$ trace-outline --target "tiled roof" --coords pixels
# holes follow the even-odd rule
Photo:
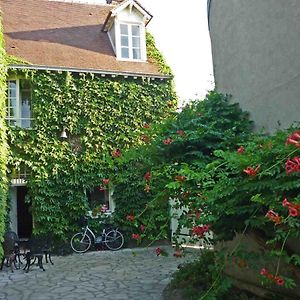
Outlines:
[[[159,75],[158,67],[152,63],[117,61],[106,32],[101,31],[104,22],[112,7],[108,5],[96,5],[61,2],[42,0],[0,0],[0,7],[2,14],[7,53],[22,59],[34,65],[65,68],[80,69],[88,69],[102,71],[122,72]]]

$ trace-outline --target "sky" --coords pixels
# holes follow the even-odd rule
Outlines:
[[[178,95],[182,102],[186,102],[190,99],[202,99],[208,91],[214,89],[213,69],[212,64],[211,47],[208,29],[207,16],[207,0],[191,0],[187,1],[179,0],[139,0],[139,3],[153,15],[153,18],[146,28],[152,33],[156,41],[156,45],[164,57],[171,68],[175,77],[175,87]]]

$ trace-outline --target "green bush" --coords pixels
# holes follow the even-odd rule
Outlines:
[[[252,124],[249,120],[247,114],[241,111],[237,104],[230,104],[228,96],[210,92],[205,100],[190,103],[180,112],[172,116],[162,124],[147,124],[140,136],[143,144],[124,153],[123,157],[119,161],[114,175],[115,189],[115,199],[117,207],[116,217],[121,224],[126,227],[131,234],[139,234],[142,238],[146,237],[151,240],[169,238],[170,207],[169,199],[182,199],[182,203],[177,205],[182,208],[187,202],[191,202],[197,199],[197,190],[188,189],[190,179],[196,172],[214,159],[213,151],[217,149],[234,149],[239,142],[247,140],[252,128]],[[176,176],[186,176],[186,182],[180,182]],[[132,215],[136,218],[132,221],[126,220],[127,215]],[[152,175],[147,181],[144,176],[148,171]],[[146,230],[140,230],[142,224]]]

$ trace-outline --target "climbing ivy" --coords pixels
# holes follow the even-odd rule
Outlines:
[[[6,133],[6,127],[4,117],[5,117],[6,81],[6,68],[5,51],[3,35],[3,29],[2,24],[0,18],[0,245],[3,240],[3,235],[5,228],[5,222],[7,199],[7,181],[6,170],[7,158],[8,152],[7,154]],[[3,251],[0,246],[0,258],[2,257]]]
[[[103,180],[114,167],[115,158],[111,154],[116,149],[125,150],[140,142],[139,136],[142,131],[144,122],[153,123],[158,123],[173,112],[174,106],[170,106],[170,102],[176,103],[176,96],[173,90],[171,80],[149,80],[141,78],[135,79],[119,77],[115,78],[96,76],[94,74],[28,70],[24,71],[10,70],[10,76],[16,76],[29,79],[32,86],[32,110],[34,118],[32,129],[10,128],[9,133],[9,143],[11,148],[10,171],[24,166],[32,172],[28,178],[29,196],[27,200],[31,202],[35,233],[44,234],[51,232],[62,238],[74,230],[75,220],[87,210],[87,199],[85,191],[101,185]],[[69,139],[61,141],[60,134],[64,126]]]
[[[148,32],[147,31],[146,36],[147,52],[147,56],[149,61],[155,63],[159,66],[159,71],[164,74],[168,75],[172,75],[172,73],[171,68],[167,65],[165,60],[163,56],[160,52],[156,47],[155,44],[155,40],[153,36]]]

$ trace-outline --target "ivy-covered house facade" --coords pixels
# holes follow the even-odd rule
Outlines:
[[[5,118],[7,127],[6,133],[9,151],[7,164],[9,183],[8,201],[10,228],[18,233],[21,238],[28,238],[34,229],[37,233],[45,234],[51,232],[60,237],[64,237],[74,227],[74,222],[81,214],[105,203],[112,211],[117,206],[112,199],[113,182],[109,180],[110,174],[117,171],[117,161],[123,150],[141,142],[141,135],[144,124],[159,122],[170,114],[176,107],[176,97],[172,84],[172,76],[162,57],[155,47],[154,40],[145,30],[153,16],[135,0],[115,1],[103,1],[99,5],[83,4],[75,1],[57,0],[0,0],[7,65],[6,92]]]

